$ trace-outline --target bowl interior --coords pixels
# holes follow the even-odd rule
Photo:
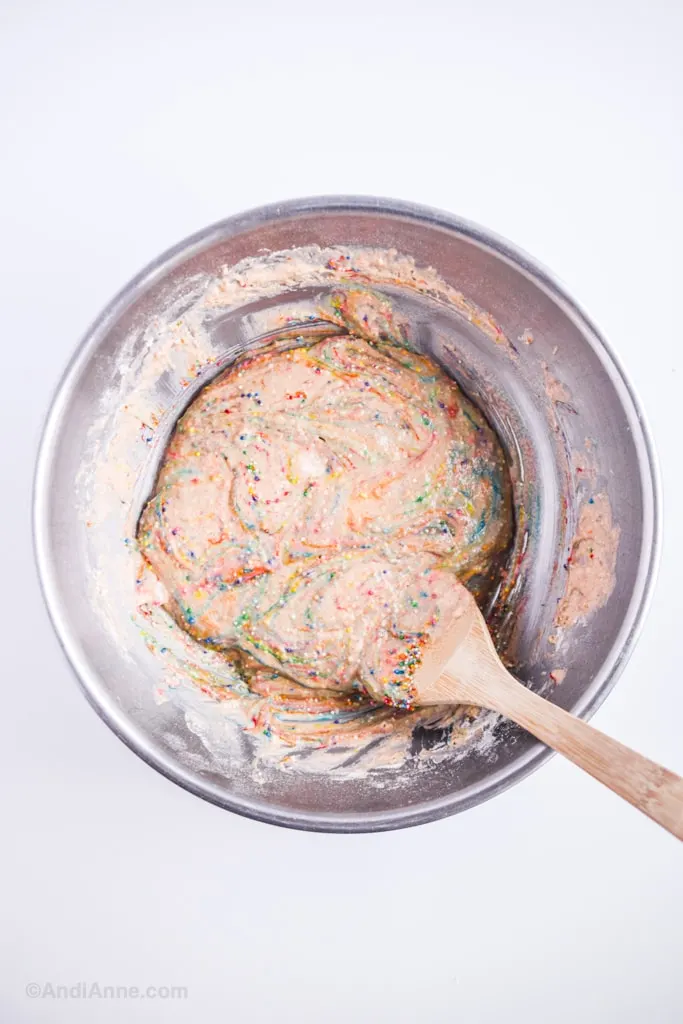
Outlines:
[[[529,771],[543,750],[529,735],[503,722],[496,727],[494,744],[467,748],[437,762],[419,761],[383,771],[370,780],[264,769],[252,772],[248,737],[233,764],[218,763],[173,702],[158,703],[154,695],[159,666],[131,621],[123,590],[110,609],[95,608],[89,583],[102,545],[121,545],[121,524],[114,513],[105,529],[90,530],[78,503],[89,466],[102,457],[110,402],[125,400],[126,375],[152,319],[173,309],[179,314],[221,269],[259,252],[305,246],[367,246],[409,254],[420,267],[430,267],[495,320],[510,343],[502,345],[450,304],[395,284],[382,287],[409,325],[413,344],[432,355],[480,405],[500,435],[516,475],[518,577],[498,623],[518,676],[565,708],[588,714],[601,700],[627,654],[645,604],[654,563],[656,499],[651,453],[634,398],[617,365],[589,321],[542,271],[501,242],[451,217],[413,207],[359,200],[319,200],[263,209],[212,227],[164,256],[125,289],[93,327],[63,381],[46,429],[36,483],[36,543],[43,585],[57,630],[90,700],[118,734],[149,762],[190,789],[225,806],[271,821],[307,828],[353,830],[397,827],[450,813],[485,798]],[[559,638],[554,618],[566,584],[566,566],[581,504],[595,493],[606,494],[620,535],[615,586],[610,599],[587,620],[565,629]],[[307,313],[327,288],[316,286],[272,295],[214,315],[208,327],[213,356],[222,364],[259,341],[281,311]],[[187,388],[172,371],[161,369],[154,387],[167,413],[151,447],[144,435],[130,439],[130,460],[135,469],[134,505],[140,510],[176,414],[216,369],[216,365]],[[559,668],[567,674],[554,688],[549,674]]]

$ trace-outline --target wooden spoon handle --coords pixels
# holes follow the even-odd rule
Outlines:
[[[683,840],[683,778],[602,733],[586,723],[527,689],[501,667],[493,681],[490,675],[480,693],[477,684],[465,683],[468,698],[473,703],[503,714],[597,779],[681,840]],[[453,684],[462,692],[462,683],[453,678]]]

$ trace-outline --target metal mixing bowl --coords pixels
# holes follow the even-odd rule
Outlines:
[[[655,458],[640,406],[615,356],[587,316],[548,273],[527,256],[485,230],[453,216],[415,205],[379,199],[345,197],[300,200],[261,208],[210,227],[168,251],[125,287],[89,330],[61,382],[45,427],[35,482],[35,544],[44,593],[55,628],[91,704],[122,740],[169,779],[222,806],[268,822],[315,830],[370,831],[413,825],[462,810],[498,793],[540,765],[550,752],[509,722],[499,726],[492,750],[473,750],[435,763],[386,770],[379,786],[356,779],[331,780],[323,774],[265,773],[256,778],[247,770],[220,770],[173,703],[159,704],[153,699],[155,665],[137,632],[123,618],[114,637],[91,600],[87,584],[98,539],[86,527],[76,503],[84,464],[94,457],[92,443],[110,382],[119,372],[124,347],[136,346],[137,332],[194,281],[259,252],[308,245],[368,245],[409,254],[421,266],[429,266],[495,319],[518,351],[511,357],[466,319],[442,303],[397,289],[391,297],[415,328],[416,338],[484,407],[512,458],[520,459],[526,476],[522,491],[527,517],[525,571],[520,582],[510,643],[518,673],[534,689],[548,691],[548,673],[559,665],[568,673],[549,698],[585,718],[597,708],[615,682],[635,642],[651,592],[658,553],[659,503]],[[580,464],[589,446],[594,487],[607,494],[620,535],[615,588],[609,601],[587,621],[568,629],[560,651],[553,647],[553,619],[565,579],[563,561],[569,551],[579,503],[587,492]],[[217,356],[231,345],[235,352],[254,344],[254,309],[249,307],[218,323],[213,340]],[[561,382],[571,400],[548,402],[548,373]],[[276,309],[281,296],[264,303]]]

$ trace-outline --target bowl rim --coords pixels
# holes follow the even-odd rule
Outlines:
[[[592,716],[615,685],[633,651],[651,603],[660,560],[662,521],[660,472],[652,436],[640,399],[614,350],[589,315],[554,274],[527,253],[495,233],[457,215],[410,202],[379,197],[338,195],[301,198],[260,206],[213,223],[172,246],[147,265],[120,290],[85,332],[55,389],[42,431],[33,483],[33,545],[42,594],[57,638],[82,690],[99,716],[133,752],[171,781],[214,804],[256,820],[302,830],[342,833],[374,832],[417,825],[459,812],[492,798],[534,772],[554,754],[538,741],[515,761],[456,794],[404,808],[362,814],[298,811],[235,796],[178,763],[172,756],[156,746],[104,690],[79,647],[60,597],[50,538],[48,485],[61,423],[81,371],[114,322],[155,283],[181,263],[217,243],[272,221],[292,219],[313,213],[368,213],[411,220],[456,234],[502,258],[538,285],[574,322],[588,343],[602,356],[611,375],[618,378],[632,404],[646,457],[639,467],[643,482],[651,487],[652,540],[648,549],[641,549],[638,577],[627,608],[633,619],[627,634],[616,642],[589,687],[570,710],[585,720]]]

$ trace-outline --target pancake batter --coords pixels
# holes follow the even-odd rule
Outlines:
[[[496,579],[499,556],[511,538],[512,521],[507,470],[497,438],[480,413],[432,361],[391,342],[372,306],[358,308],[357,294],[341,299],[340,313],[355,324],[355,334],[331,337],[310,347],[255,355],[232,367],[201,392],[178,423],[165,456],[154,494],[142,514],[138,532],[140,550],[168,594],[164,605],[176,622],[199,642],[234,661],[251,692],[262,694],[267,707],[297,706],[301,714],[287,719],[290,732],[306,734],[322,713],[332,734],[378,699],[406,707],[402,684],[411,660],[457,596],[456,576],[481,593]]]

